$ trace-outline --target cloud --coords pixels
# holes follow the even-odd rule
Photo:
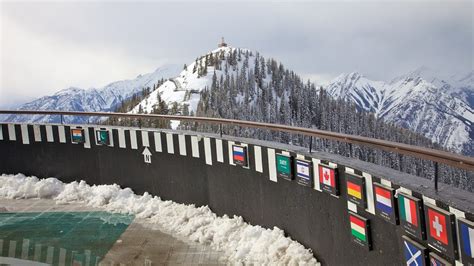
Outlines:
[[[90,87],[104,85],[111,81],[133,77],[140,73],[150,72],[163,63],[188,64],[198,56],[215,48],[217,42],[222,35],[230,45],[259,51],[265,57],[272,57],[282,62],[286,67],[322,83],[342,73],[361,72],[369,78],[387,80],[425,65],[450,73],[467,72],[473,69],[473,1],[420,1],[300,1],[294,2],[246,1],[242,2],[218,1],[138,2],[75,2],[71,3],[45,2],[1,3],[1,64],[2,70],[0,98],[7,93],[43,95],[70,86]]]
[[[150,60],[149,58],[132,56],[113,46],[106,45],[100,46],[95,46],[53,36],[32,31],[21,26],[7,17],[2,17],[1,61],[0,92],[0,105],[7,105],[20,99],[29,99],[47,94],[51,94],[57,91],[71,86],[85,88],[104,86],[111,81],[132,78],[141,73],[149,72],[165,62],[158,60]]]

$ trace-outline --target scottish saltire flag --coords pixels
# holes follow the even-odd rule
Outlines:
[[[376,186],[375,188],[376,208],[387,214],[391,214],[393,212],[392,199],[392,194],[389,190]]]
[[[470,227],[465,223],[461,221],[459,221],[459,231],[462,249],[462,253],[466,256],[470,258],[474,258],[474,228]]]
[[[362,189],[360,185],[352,182],[351,181],[347,181],[347,191],[348,195],[352,196],[358,199],[362,199]]]
[[[416,208],[416,204],[414,200],[408,198],[401,194],[399,194],[398,197],[399,206],[401,219],[411,224],[416,227],[418,227],[418,217]]]
[[[403,242],[404,246],[404,250],[405,260],[407,266],[421,266],[425,265],[423,250],[422,249],[406,239],[404,239]]]
[[[301,160],[297,160],[296,170],[297,172],[298,177],[300,177],[306,180],[310,180],[310,163]]]

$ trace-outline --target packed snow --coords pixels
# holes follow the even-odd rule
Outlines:
[[[272,229],[266,229],[259,226],[253,226],[243,221],[242,217],[235,216],[231,218],[225,215],[220,218],[206,206],[198,207],[162,200],[158,197],[149,194],[137,195],[129,188],[121,188],[117,185],[106,185],[90,186],[83,181],[66,184],[55,178],[39,179],[33,176],[28,178],[22,174],[0,176],[0,198],[16,199],[25,198],[43,198],[54,199],[58,205],[76,202],[113,212],[133,214],[141,218],[158,225],[169,232],[199,243],[209,244],[213,248],[223,252],[228,257],[230,262],[273,265],[320,265],[313,256],[311,250],[285,236],[283,231],[276,227]]]

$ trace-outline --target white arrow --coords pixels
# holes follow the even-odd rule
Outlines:
[[[145,147],[143,152],[142,153],[143,157],[144,155],[144,162],[146,163],[150,163],[151,165],[151,158],[152,154],[148,148],[146,147]]]

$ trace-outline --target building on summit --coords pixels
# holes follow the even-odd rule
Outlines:
[[[222,37],[221,41],[222,42],[218,44],[218,48],[225,47],[227,47],[228,46],[226,42],[225,44],[224,37]]]

